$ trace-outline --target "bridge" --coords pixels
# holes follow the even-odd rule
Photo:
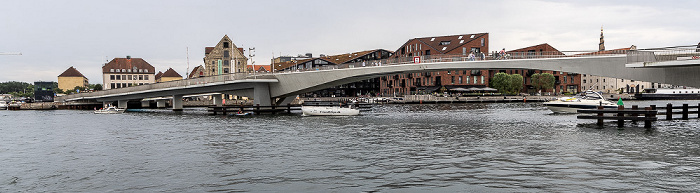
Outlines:
[[[403,58],[383,60],[382,66],[371,66],[363,67],[357,64],[345,64],[322,67],[311,70],[277,73],[264,73],[260,74],[240,73],[206,77],[159,83],[56,97],[57,101],[68,101],[89,100],[101,102],[118,102],[118,107],[125,107],[128,100],[141,100],[146,98],[173,97],[173,110],[182,110],[182,98],[191,95],[213,94],[214,105],[222,105],[221,94],[253,97],[255,105],[268,106],[273,105],[284,105],[290,103],[296,95],[322,89],[387,75],[418,72],[483,69],[532,69],[558,71],[661,83],[700,87],[700,58],[700,50],[693,48],[675,48],[673,49],[630,50],[625,54],[591,54],[569,55],[534,55],[511,53],[511,58],[506,60],[476,60],[461,56],[420,56],[420,63],[413,63],[413,58]]]

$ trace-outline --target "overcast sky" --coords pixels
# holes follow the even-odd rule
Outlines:
[[[0,0],[0,52],[21,52],[22,55],[0,55],[0,82],[13,81],[57,81],[57,76],[72,65],[86,76],[91,84],[102,84],[101,66],[108,60],[129,55],[136,58],[143,58],[159,71],[164,71],[171,67],[185,77],[187,67],[187,48],[189,48],[189,70],[203,63],[204,47],[215,46],[226,33],[241,48],[256,47],[255,64],[268,64],[273,55],[295,55],[307,53],[332,55],[380,48],[394,51],[410,38],[488,32],[491,51],[502,48],[510,50],[548,42],[558,50],[597,50],[601,25],[604,29],[606,49],[614,49],[636,45],[639,49],[697,44],[700,39],[699,13],[700,1],[619,1],[597,0],[569,1],[502,1],[498,0],[476,1],[415,1],[411,0],[397,1],[358,0],[346,1],[222,1],[172,1],[139,0],[133,1],[70,1]]]

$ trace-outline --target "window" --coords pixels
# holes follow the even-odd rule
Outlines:
[[[131,69],[127,69],[127,72],[131,72]]]
[[[451,76],[451,84],[455,84],[455,76]]]
[[[463,82],[462,76],[459,76],[458,79],[458,83],[460,84],[464,83]]]
[[[148,76],[149,77],[150,76],[146,75],[144,76],[144,80],[149,80]]]
[[[567,81],[567,76],[563,76],[563,82],[566,83]]]
[[[117,87],[115,88],[122,88],[122,85],[119,83],[116,84]]]
[[[465,82],[468,84],[470,83],[470,76],[466,76]]]
[[[120,75],[116,75],[116,80],[121,80],[121,76]]]
[[[110,75],[110,80],[114,80],[115,79],[115,75]]]
[[[583,83],[586,83],[586,79],[583,79]]]
[[[126,80],[126,75],[121,75],[121,79],[124,80]]]
[[[128,87],[127,86],[127,84],[126,83],[122,83],[122,88]]]
[[[228,50],[225,50],[224,53],[224,57],[226,58],[230,57],[230,54]]]
[[[223,45],[224,48],[229,48],[229,42],[224,42]]]
[[[449,45],[450,43],[450,41],[442,41],[438,44],[441,45]]]
[[[606,79],[603,79],[603,82],[606,82]]]
[[[481,38],[481,45],[482,47],[485,46],[485,39],[483,38]]]
[[[463,37],[464,36],[460,36],[457,38],[461,40]]]
[[[484,84],[485,83],[484,76],[481,76],[481,84]]]
[[[145,71],[143,72],[148,73],[148,70],[146,69],[143,70]]]
[[[224,73],[229,73],[229,68],[225,68],[223,69]]]
[[[139,79],[137,80],[143,80],[143,75],[139,75]]]
[[[110,85],[110,89],[116,88],[115,87],[115,83],[111,83]]]
[[[133,80],[137,80],[137,75],[133,75]]]
[[[430,42],[431,41],[434,41],[435,39],[436,38],[431,38]]]
[[[125,80],[132,80],[132,76],[130,75],[125,76],[128,78]]]
[[[114,72],[114,69],[110,69],[110,72]]]

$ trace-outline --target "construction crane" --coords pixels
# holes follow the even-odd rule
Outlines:
[[[0,52],[0,55],[22,55],[22,53],[20,52]]]

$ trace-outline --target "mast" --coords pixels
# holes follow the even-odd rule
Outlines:
[[[186,74],[186,78],[189,79],[189,54],[188,47],[186,47],[187,59],[187,67]]]

